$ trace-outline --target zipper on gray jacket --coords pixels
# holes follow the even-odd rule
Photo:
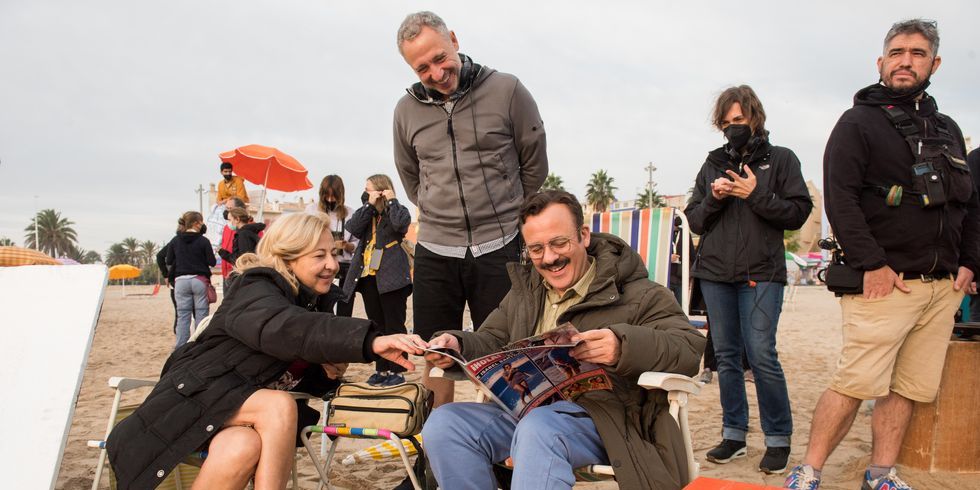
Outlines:
[[[463,210],[467,236],[467,246],[472,246],[472,231],[464,194],[461,178],[458,166],[457,151],[457,145],[453,125],[452,117],[456,104],[453,105],[453,110],[448,113],[447,122],[447,132],[451,140],[453,164],[455,175],[457,181],[460,199]],[[478,138],[478,135],[473,136]]]

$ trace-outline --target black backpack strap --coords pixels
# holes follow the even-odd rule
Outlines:
[[[918,147],[920,139],[920,132],[918,127],[910,115],[898,106],[890,105],[881,105],[880,107],[884,112],[887,118],[907,142],[912,153],[916,158],[918,162]]]

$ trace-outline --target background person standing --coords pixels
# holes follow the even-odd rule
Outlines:
[[[336,277],[342,288],[350,268],[353,255],[359,240],[346,229],[346,222],[353,213],[352,209],[345,204],[345,187],[342,178],[337,175],[328,175],[322,179],[320,186],[318,200],[308,205],[304,212],[311,213],[321,212],[330,216],[330,229],[334,238],[334,254],[339,264],[339,270]],[[335,311],[338,316],[352,317],[354,298],[352,294],[348,302],[341,299],[337,301]]]
[[[437,330],[451,329],[462,330],[464,309],[468,304],[474,328],[478,328],[511,288],[505,264],[519,259],[518,217],[522,201],[540,188],[548,172],[545,131],[533,97],[516,77],[478,64],[460,52],[456,34],[433,12],[419,12],[408,15],[397,32],[398,51],[421,81],[411,86],[396,106],[394,114],[394,161],[409,200],[418,206],[419,232],[415,258],[414,332],[427,340]],[[453,400],[452,380],[423,378],[435,393],[435,406]]]
[[[210,243],[205,236],[206,226],[200,213],[193,211],[188,211],[179,218],[178,223],[177,234],[167,246],[168,250],[166,261],[169,265],[169,279],[173,282],[177,316],[175,349],[180,347],[189,340],[192,333],[191,321],[195,328],[209,313],[209,306],[206,283],[210,283],[211,273],[210,268],[216,265],[216,260]]]
[[[347,222],[346,227],[359,241],[353,258],[348,276],[343,286],[344,296],[348,302],[352,299],[355,290],[361,293],[367,315],[380,329],[383,335],[407,333],[406,324],[407,297],[412,294],[412,284],[407,255],[401,244],[411,222],[410,212],[396,200],[390,177],[377,173],[367,179],[361,198],[363,204]],[[404,383],[404,367],[387,359],[377,359],[376,372],[368,380],[369,384],[377,386],[391,386]]]
[[[961,130],[952,119],[938,112],[936,100],[925,91],[941,63],[936,22],[914,19],[893,24],[885,37],[882,55],[878,59],[879,81],[856,92],[853,107],[844,112],[829,137],[824,156],[825,210],[850,267],[862,273],[863,294],[844,294],[841,298],[843,346],[835,375],[814,409],[808,446],[802,464],[794,468],[784,485],[788,488],[812,490],[818,488],[825,461],[848,432],[862,401],[876,399],[871,423],[872,439],[870,463],[864,474],[862,490],[911,489],[897,474],[895,466],[915,402],[930,403],[937,395],[955,314],[980,265],[980,218],[977,192],[966,164],[965,144]]]
[[[749,417],[742,358],[744,352],[754,376],[761,423],[767,449],[759,465],[760,472],[780,473],[786,469],[793,427],[790,403],[785,379],[776,348],[776,334],[786,279],[783,237],[784,230],[800,229],[810,213],[813,204],[802,176],[800,162],[791,150],[770,144],[763,105],[750,86],[742,85],[724,90],[716,101],[713,116],[714,126],[725,134],[727,144],[710,152],[696,178],[693,196],[685,211],[693,232],[702,235],[692,273],[699,281],[707,308],[718,371],[720,397],[723,413],[722,442],[707,453],[706,458],[714,463],[727,463],[736,458],[745,456]]]

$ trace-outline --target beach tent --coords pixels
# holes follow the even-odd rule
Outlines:
[[[4,341],[0,347],[0,389],[4,394],[4,401],[0,406],[0,431],[8,442],[0,446],[0,461],[4,461],[3,488],[54,488],[101,305],[107,280],[107,269],[104,265],[39,266],[0,267],[0,309],[3,313]]]

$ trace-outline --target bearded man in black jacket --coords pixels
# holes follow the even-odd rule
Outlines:
[[[853,107],[842,115],[831,135],[825,151],[824,170],[827,215],[845,255],[846,265],[863,272],[863,293],[842,295],[843,339],[842,355],[830,386],[818,402],[812,421],[809,445],[803,463],[786,479],[786,488],[818,489],[821,467],[848,431],[862,400],[877,399],[872,420],[872,455],[861,489],[911,489],[897,476],[894,467],[915,402],[931,403],[937,393],[955,313],[980,264],[980,218],[977,193],[965,161],[965,145],[961,131],[952,119],[938,112],[936,102],[925,90],[942,59],[937,55],[939,40],[936,22],[917,19],[895,23],[886,36],[882,56],[877,60],[881,81],[857,92]]]

